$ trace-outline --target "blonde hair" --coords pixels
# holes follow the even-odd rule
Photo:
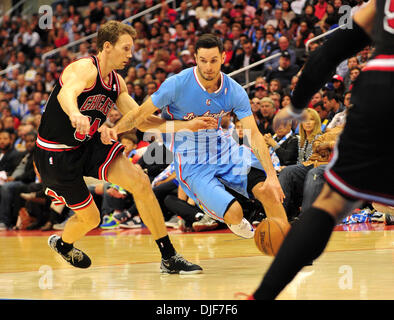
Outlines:
[[[260,102],[261,104],[265,102],[267,102],[271,104],[272,108],[275,108],[274,102],[271,98],[267,97],[265,97],[261,99]]]
[[[314,121],[315,119],[315,125],[313,130],[309,138],[308,139],[305,130],[302,125],[302,123],[300,123],[299,133],[300,137],[300,146],[303,147],[306,139],[310,142],[311,142],[315,139],[316,135],[321,134],[321,120],[319,114],[314,109],[308,108],[305,111],[311,116]]]
[[[107,41],[114,45],[118,40],[120,36],[124,34],[128,34],[134,39],[137,34],[135,29],[131,26],[114,20],[110,20],[101,26],[98,31],[97,40],[97,47],[100,52],[103,50],[104,43]]]

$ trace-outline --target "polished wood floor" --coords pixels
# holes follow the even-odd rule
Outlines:
[[[255,246],[253,240],[240,239],[227,230],[215,232],[183,233],[169,229],[172,241],[177,250],[186,258],[201,265],[204,269],[203,274],[186,276],[176,275],[160,275],[159,270],[160,255],[155,243],[147,230],[119,230],[101,231],[97,228],[75,245],[84,250],[91,258],[93,262],[91,267],[84,270],[73,268],[48,248],[47,237],[54,232],[26,231],[0,231],[0,299],[80,299],[97,300],[104,299],[161,300],[234,300],[237,292],[251,293],[261,281],[262,276],[271,263],[272,258],[261,254]],[[394,250],[393,226],[389,227],[382,224],[361,224],[353,226],[337,227],[323,255],[311,266],[305,267],[280,295],[278,299],[319,299],[392,300],[394,296]]]

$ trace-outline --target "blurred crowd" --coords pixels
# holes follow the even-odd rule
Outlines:
[[[307,41],[338,26],[341,18],[339,10],[344,5],[350,5],[352,14],[366,4],[361,0],[259,0],[203,0],[164,2],[153,0],[86,1],[66,0],[53,2],[52,26],[40,29],[40,14],[22,15],[23,5],[9,16],[3,15],[0,26],[0,230],[21,229],[61,230],[68,217],[74,213],[65,206],[56,206],[44,193],[39,175],[34,166],[32,155],[38,128],[49,95],[62,70],[73,60],[97,54],[95,38],[83,39],[96,32],[100,24],[113,19],[133,25],[138,35],[134,42],[133,57],[124,69],[118,71],[125,79],[129,93],[139,105],[158,89],[165,79],[194,65],[194,45],[199,35],[207,32],[215,34],[223,40],[226,56],[222,71],[228,74],[266,58],[266,62],[233,76],[248,92],[253,113],[259,128],[267,142],[273,163],[286,196],[284,206],[292,222],[313,200],[322,184],[322,174],[345,122],[347,112],[352,105],[350,101],[352,87],[366,62],[373,53],[373,48],[368,47],[339,65],[331,80],[310,101],[307,120],[302,123],[291,122],[276,131],[272,130],[272,120],[277,111],[290,103],[290,95],[297,82],[300,70],[308,57],[325,40]],[[120,141],[126,146],[125,153],[133,163],[142,167],[148,175],[165,217],[167,226],[187,231],[213,230],[225,226],[206,216],[178,186],[172,163],[172,154],[166,150],[158,136],[145,141],[143,132],[132,130],[120,136]],[[131,195],[117,186],[86,178],[87,183],[102,213],[101,228],[140,228],[144,226]],[[237,118],[231,114],[222,118],[222,126],[241,144],[250,144]],[[245,216],[256,225],[265,217],[261,204],[256,201],[237,196],[245,211]],[[164,161],[152,164],[143,157],[153,151],[163,153]],[[108,115],[107,125],[112,126],[122,117],[115,107]],[[129,18],[158,4],[162,6],[133,20]]]

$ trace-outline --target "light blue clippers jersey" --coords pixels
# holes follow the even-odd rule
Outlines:
[[[168,149],[180,155],[185,160],[191,162],[198,160],[198,162],[205,161],[209,163],[216,163],[221,155],[230,151],[231,146],[235,141],[227,134],[222,131],[220,127],[220,122],[222,117],[232,111],[240,119],[252,115],[249,99],[247,94],[243,88],[236,82],[225,74],[221,73],[221,86],[215,93],[208,93],[198,79],[197,74],[197,67],[192,67],[172,76],[164,81],[156,92],[151,97],[154,105],[162,110],[162,118],[169,120],[191,120],[196,117],[201,116],[208,116],[218,119],[218,128],[215,130],[201,130],[198,132],[178,132],[174,134],[163,134],[163,139],[165,144]],[[209,159],[205,158],[209,155]]]

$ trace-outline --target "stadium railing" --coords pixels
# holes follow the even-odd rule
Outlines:
[[[62,49],[67,48],[73,47],[79,44],[89,40],[93,38],[97,37],[97,32],[94,33],[77,40],[60,47],[47,52],[42,55],[42,60],[44,60],[53,55],[54,55],[62,50]],[[161,8],[162,4],[163,3],[160,3],[156,5],[143,11],[132,16],[121,21],[123,23],[128,23],[140,17],[148,14],[151,12]],[[171,3],[175,3],[175,0],[167,0],[164,2],[168,4]],[[150,21],[151,24],[155,21]]]

